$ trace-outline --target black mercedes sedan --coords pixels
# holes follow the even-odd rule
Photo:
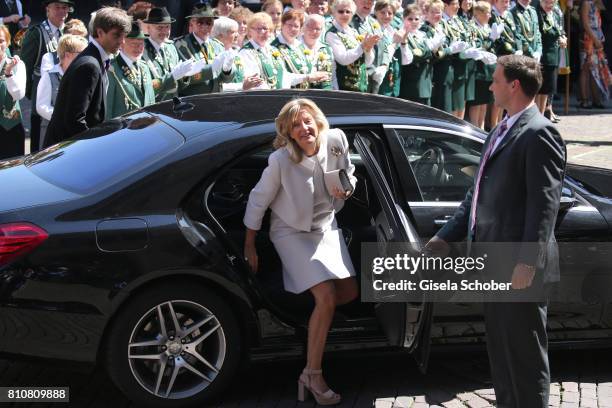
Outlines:
[[[306,339],[306,322],[314,304],[309,294],[296,295],[283,291],[281,264],[267,236],[268,219],[257,236],[261,267],[255,276],[241,256],[245,229],[242,222],[248,196],[265,168],[275,133],[274,118],[286,101],[297,96],[312,98],[326,114],[332,127],[343,128],[349,140],[359,186],[337,217],[361,281],[373,279],[368,272],[359,273],[361,242],[427,240],[449,219],[472,183],[486,133],[435,109],[393,98],[347,92],[290,90],[205,95],[164,102],[108,122],[36,154],[0,162],[0,352],[102,364],[128,398],[145,406],[173,407],[201,403],[227,386],[243,361],[301,357]],[[573,251],[561,252],[562,278],[568,298],[549,305],[549,334],[552,347],[612,346],[612,273],[609,258],[597,256],[612,240],[612,171],[568,164],[556,234],[559,242],[576,244]],[[327,351],[383,349],[412,352],[423,370],[430,348],[482,346],[485,337],[481,305],[473,303],[376,302],[355,301],[338,309],[328,338]]]

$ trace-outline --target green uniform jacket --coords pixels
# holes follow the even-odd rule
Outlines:
[[[244,50],[255,54],[260,64],[262,70],[261,75],[271,89],[282,89],[284,69],[284,63],[280,52],[273,47],[270,47],[272,55],[269,56],[265,53],[261,51],[261,48],[255,49],[252,43],[250,41],[245,44],[241,50],[241,52]]]
[[[516,27],[516,36],[521,40],[523,55],[533,57],[535,53],[542,54],[542,41],[538,23],[538,17],[535,8],[531,6],[523,7],[518,1],[515,6],[511,11]]]
[[[305,46],[300,43],[299,46],[293,48],[281,41],[280,36],[277,36],[271,43],[270,45],[281,53],[281,57],[284,63],[285,69],[289,72],[296,74],[307,74],[311,72],[312,66],[309,60],[304,53]],[[305,81],[293,88],[306,89],[309,87],[309,83]]]
[[[8,131],[21,123],[21,114],[19,102],[14,100],[8,90],[4,73],[4,64],[0,69],[0,128]]]
[[[546,14],[544,10],[539,5],[537,8],[538,21],[542,42],[542,57],[540,61],[542,65],[551,66],[559,66],[560,51],[559,38],[564,35],[563,24],[557,17],[557,15],[553,9],[550,14]]]
[[[142,61],[138,61],[130,67],[121,54],[112,60],[108,75],[109,83],[106,99],[106,105],[105,118],[108,120],[123,115],[123,114],[143,107],[155,103],[155,93],[150,72],[146,64]]]
[[[488,27],[481,26],[474,22],[473,28],[476,36],[476,47],[486,51],[493,52],[494,43],[490,38],[491,29]],[[476,79],[483,81],[492,81],[492,76],[496,66],[496,64],[485,65],[483,61],[476,61]]]
[[[212,93],[220,91],[220,82],[231,82],[232,74],[226,74],[222,72],[218,77],[215,78],[211,64],[217,55],[224,51],[223,46],[219,41],[210,38],[200,45],[200,44],[192,33],[175,40],[175,45],[179,55],[182,60],[192,59],[196,61],[205,60],[207,64],[201,72],[188,78],[185,78],[186,86],[179,90],[179,94],[183,96]]]
[[[493,51],[497,56],[514,54],[517,50],[522,50],[522,44],[520,38],[515,35],[517,31],[515,23],[511,13],[507,11],[501,16],[493,9],[489,22],[489,26],[493,26],[493,23],[499,24],[504,23],[504,30],[499,38],[493,44]]]
[[[376,19],[369,15],[364,20],[356,13],[355,13],[350,24],[349,25],[357,31],[361,35],[365,36],[366,34],[371,35],[377,34],[382,36],[382,33],[380,25],[376,20]],[[381,46],[382,41],[373,47],[375,57],[374,62],[371,66],[367,66],[366,70],[368,77],[369,77],[374,73],[374,69],[378,66],[380,66],[375,63],[380,60],[379,54],[383,53],[384,51]],[[374,85],[373,81],[369,78],[368,83],[370,85]],[[371,86],[367,90],[361,92],[372,92]]]
[[[365,52],[359,58],[352,63],[346,66],[336,62],[336,77],[339,89],[344,90],[360,92],[367,92],[369,82],[365,59]],[[359,46],[360,42],[357,38],[358,32],[354,29],[348,28],[353,32],[345,33],[341,32],[333,25],[327,32],[336,34],[342,42],[346,49],[352,49]]]
[[[386,35],[385,34],[379,43],[379,52],[376,56],[375,63],[376,66],[387,65],[388,69],[378,90],[378,94],[389,96],[398,96],[400,88],[400,78],[401,74],[400,69],[401,49],[393,44],[393,38]]]
[[[304,48],[304,52],[308,59],[311,67],[311,73],[318,72],[328,72],[330,79],[329,81],[314,83],[310,83],[309,87],[312,89],[332,89],[332,82],[331,80],[333,72],[333,65],[334,61],[333,52],[329,46],[329,45],[319,42],[314,50]]]
[[[170,99],[178,94],[178,89],[184,85],[183,80],[177,81],[171,75],[172,68],[176,66],[179,62],[179,57],[173,42],[169,40],[163,43],[158,52],[149,39],[145,39],[145,48],[142,59],[148,67],[152,76],[153,87],[155,91],[155,98],[157,102]]]
[[[37,85],[40,78],[40,67],[43,55],[48,52],[53,52],[57,50],[57,40],[49,33],[51,28],[46,19],[42,23],[31,26],[26,33],[23,39],[22,46],[20,53],[20,57],[26,67],[26,96],[31,100],[35,98]],[[55,61],[57,64],[59,61]]]
[[[432,53],[425,42],[423,38],[419,38],[414,34],[407,35],[407,42],[413,54],[413,59],[410,64],[401,66],[400,97],[408,100],[426,99],[431,97],[433,72],[432,59]]]

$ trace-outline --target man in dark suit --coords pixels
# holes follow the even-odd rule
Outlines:
[[[473,247],[479,242],[497,242],[514,243],[517,247],[506,277],[516,295],[526,293],[534,288],[544,288],[551,283],[559,280],[558,250],[554,230],[560,201],[566,158],[564,142],[552,123],[540,114],[534,101],[542,81],[539,64],[529,56],[507,55],[498,58],[491,88],[497,105],[509,114],[491,133],[484,145],[480,166],[473,186],[451,220],[426,245],[433,253],[446,254],[449,249],[447,242],[459,241],[467,236],[469,245]],[[541,302],[484,303],[485,325],[492,376],[498,407],[511,408],[548,408],[550,373],[548,361],[546,325],[546,297],[542,296]]]
[[[107,71],[110,65],[110,56],[116,54],[131,29],[131,19],[124,10],[108,7],[98,11],[93,24],[93,40],[85,50],[77,56],[64,75],[60,84],[53,114],[49,124],[44,142],[44,148],[69,138],[102,122],[105,116],[105,101],[108,84]]]

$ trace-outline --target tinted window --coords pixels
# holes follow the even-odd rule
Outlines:
[[[473,179],[479,163],[482,143],[456,135],[439,132],[407,129],[400,129],[397,133],[405,154],[413,170],[424,201],[462,201],[468,190],[473,184]]]
[[[183,137],[155,117],[145,114],[141,114],[125,119],[112,120],[89,130],[76,138],[59,143],[29,157],[25,165],[35,174],[46,181],[67,190],[80,194],[87,194],[104,188],[130,176],[143,169],[173,151],[184,142]]]

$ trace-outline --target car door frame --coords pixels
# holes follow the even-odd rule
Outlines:
[[[427,368],[430,346],[430,334],[433,311],[433,305],[428,302],[422,302],[419,309],[413,302],[385,302],[377,304],[377,317],[392,345],[406,348],[414,357],[420,370],[424,373]],[[409,219],[407,213],[403,218],[398,208],[405,211],[402,205],[397,204],[398,189],[390,186],[397,177],[386,175],[374,153],[361,139],[367,139],[378,138],[380,143],[376,150],[380,154],[387,156],[383,158],[388,171],[392,171],[392,158],[386,150],[383,142],[387,134],[378,135],[373,130],[368,130],[369,136],[360,136],[359,130],[355,130],[353,144],[360,155],[376,191],[385,197],[379,197],[380,205],[388,220],[399,234],[404,241],[408,241],[410,236],[407,223],[415,224]],[[391,183],[387,182],[386,176],[391,178]],[[415,318],[415,311],[419,313]],[[411,229],[416,230],[412,225]]]

